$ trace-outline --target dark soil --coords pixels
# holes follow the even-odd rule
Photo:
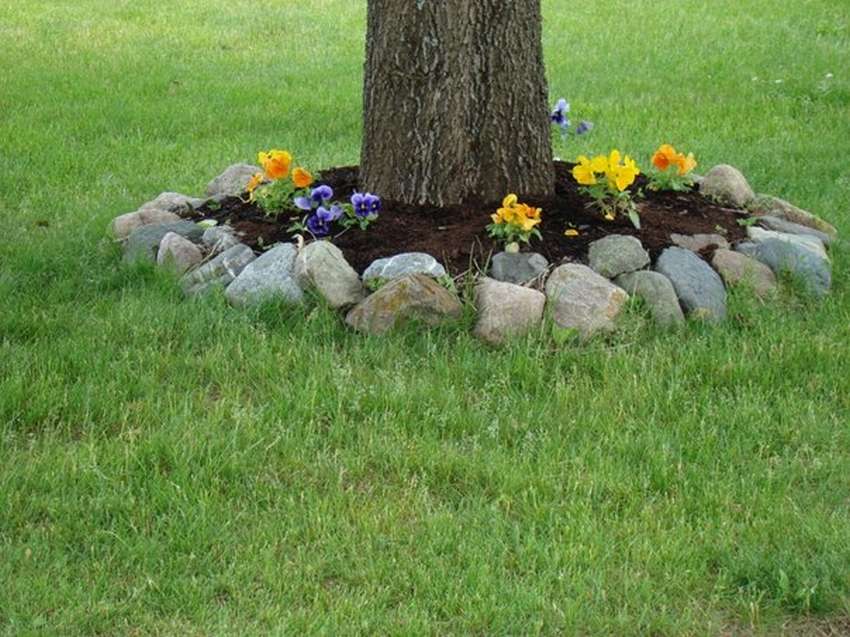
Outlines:
[[[607,222],[594,208],[588,207],[589,199],[581,194],[570,173],[573,165],[556,161],[556,196],[552,199],[528,199],[523,201],[542,208],[541,240],[533,239],[531,245],[521,249],[542,253],[553,265],[565,261],[585,262],[589,243],[612,233],[637,236],[654,259],[671,244],[670,235],[674,233],[689,235],[701,233],[721,234],[731,243],[744,239],[746,232],[737,222],[747,212],[720,206],[696,192],[654,192],[645,188],[646,180],[641,176],[633,187],[641,219],[641,230],[636,230],[626,217]],[[365,231],[351,229],[333,240],[354,268],[361,273],[373,260],[404,252],[425,252],[440,260],[454,276],[476,265],[484,266],[490,254],[502,249],[488,237],[485,227],[501,202],[473,202],[461,207],[435,208],[411,206],[384,200],[382,215]],[[293,240],[286,228],[291,224],[291,216],[267,217],[261,209],[238,198],[228,198],[218,208],[201,207],[192,218],[212,218],[234,227],[246,244],[257,250],[277,242]],[[358,187],[358,167],[351,166],[328,169],[320,173],[318,182],[332,186],[338,201],[346,201]],[[563,232],[571,225],[580,231],[579,237],[566,237]]]

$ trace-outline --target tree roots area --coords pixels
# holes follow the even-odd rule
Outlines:
[[[671,235],[717,234],[732,243],[746,238],[745,228],[737,222],[748,215],[746,211],[723,207],[694,190],[683,192],[656,192],[648,189],[641,175],[631,189],[638,207],[642,227],[637,230],[625,216],[606,221],[570,175],[572,164],[555,162],[556,194],[552,199],[528,198],[527,203],[542,208],[541,239],[532,238],[531,245],[522,249],[541,253],[552,263],[586,261],[589,244],[610,234],[637,236],[654,259],[672,243]],[[352,228],[333,238],[333,243],[341,249],[347,261],[360,273],[376,259],[407,252],[424,252],[438,259],[454,277],[472,269],[484,269],[490,255],[503,249],[489,237],[486,228],[500,202],[472,201],[461,207],[436,208],[403,204],[385,200],[380,217],[365,230]],[[230,197],[216,206],[204,206],[193,213],[195,217],[212,218],[235,229],[245,244],[258,251],[277,243],[295,240],[289,228],[297,213],[269,217],[258,206],[242,198]],[[358,166],[332,168],[321,172],[318,181],[332,187],[338,199],[343,200],[358,190]],[[578,236],[566,236],[565,231],[571,228],[578,231]]]

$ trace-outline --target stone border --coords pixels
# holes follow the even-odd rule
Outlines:
[[[747,227],[748,239],[733,246],[721,235],[670,236],[674,245],[664,250],[655,263],[636,237],[612,234],[589,245],[588,264],[566,263],[552,267],[543,256],[535,253],[498,253],[492,258],[487,276],[477,277],[472,300],[478,316],[473,334],[488,343],[499,344],[537,328],[548,312],[557,330],[585,339],[613,329],[631,294],[642,299],[659,325],[667,327],[683,323],[688,316],[719,323],[726,317],[727,287],[745,284],[762,300],[777,292],[777,274],[791,273],[812,296],[823,297],[830,292],[832,276],[829,248],[837,239],[837,230],[822,219],[783,200],[755,193],[741,173],[731,166],[721,164],[699,178],[700,192],[725,204],[751,212],[752,224]],[[392,254],[369,265],[361,279],[336,246],[327,241],[315,241],[305,245],[279,244],[258,256],[227,226],[206,227],[183,219],[176,213],[196,208],[209,201],[242,194],[250,177],[261,169],[237,163],[209,183],[206,200],[168,192],[111,222],[111,232],[123,245],[125,262],[146,259],[177,272],[185,295],[191,297],[219,287],[233,306],[249,306],[271,298],[301,305],[308,290],[320,296],[331,307],[344,313],[347,325],[365,334],[383,334],[411,318],[432,326],[462,316],[462,304],[443,266],[430,255],[419,253]],[[699,254],[714,250],[710,263]]]

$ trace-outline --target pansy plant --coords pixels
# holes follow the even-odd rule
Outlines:
[[[579,157],[572,171],[573,178],[582,186],[581,190],[593,199],[590,205],[599,209],[607,220],[612,220],[618,215],[627,215],[636,228],[640,229],[640,221],[636,207],[628,190],[640,173],[637,163],[627,155],[623,157],[616,148],[608,155],[599,155],[591,159],[583,155]]]
[[[587,120],[581,120],[573,132],[570,129],[572,125],[569,116],[572,107],[569,102],[564,98],[560,98],[556,103],[550,114],[550,120],[552,124],[560,129],[562,139],[571,134],[578,136],[584,135],[590,132],[593,128],[593,123]]]
[[[686,155],[676,150],[671,144],[662,144],[654,154],[652,158],[653,171],[649,175],[649,188],[653,190],[665,190],[682,191],[689,190],[693,184],[692,170],[698,165],[692,153]]]
[[[276,216],[292,206],[293,198],[314,183],[313,175],[303,167],[292,168],[293,160],[291,153],[284,150],[271,150],[258,153],[258,161],[264,170],[252,176],[246,187],[250,201],[256,202],[268,216]]]
[[[488,225],[486,229],[491,237],[497,240],[504,241],[506,252],[519,252],[519,242],[529,243],[532,236],[542,238],[537,226],[541,223],[542,210],[520,202],[516,194],[509,194],[504,199],[500,208],[491,217],[492,223]]]
[[[378,218],[381,207],[381,201],[379,197],[370,193],[353,193],[349,203],[333,202],[334,192],[328,185],[319,185],[307,195],[295,197],[294,201],[295,207],[306,213],[300,220],[296,218],[288,230],[292,232],[308,232],[316,238],[322,238],[332,235],[334,231],[334,224],[338,222],[344,231],[353,227],[358,227],[363,230],[367,229],[369,224]]]

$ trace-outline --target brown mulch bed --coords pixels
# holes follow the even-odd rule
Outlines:
[[[552,199],[528,199],[528,203],[542,208],[541,240],[533,239],[530,247],[523,246],[523,250],[541,252],[553,265],[563,261],[585,262],[589,243],[611,234],[632,235],[638,237],[654,259],[671,243],[670,234],[721,234],[730,242],[742,240],[747,234],[737,220],[748,215],[745,211],[725,208],[695,192],[654,192],[645,188],[646,180],[640,176],[632,189],[644,192],[642,197],[637,197],[642,229],[637,231],[626,217],[607,222],[595,209],[588,207],[589,199],[581,194],[570,173],[572,164],[556,162],[556,196]],[[373,260],[405,252],[425,252],[440,260],[454,276],[476,265],[483,266],[489,256],[502,248],[489,238],[485,228],[500,202],[474,202],[462,207],[433,208],[412,206],[384,200],[381,216],[365,231],[351,229],[333,240],[353,267],[361,273]],[[241,235],[244,243],[258,251],[278,242],[293,240],[287,229],[291,222],[290,216],[269,217],[257,206],[237,198],[228,198],[217,207],[203,207],[194,213],[194,219],[210,218],[229,224]],[[358,167],[350,166],[329,169],[321,172],[317,181],[333,188],[337,200],[345,202],[358,187]],[[565,237],[564,230],[571,224],[581,232],[578,237]]]

